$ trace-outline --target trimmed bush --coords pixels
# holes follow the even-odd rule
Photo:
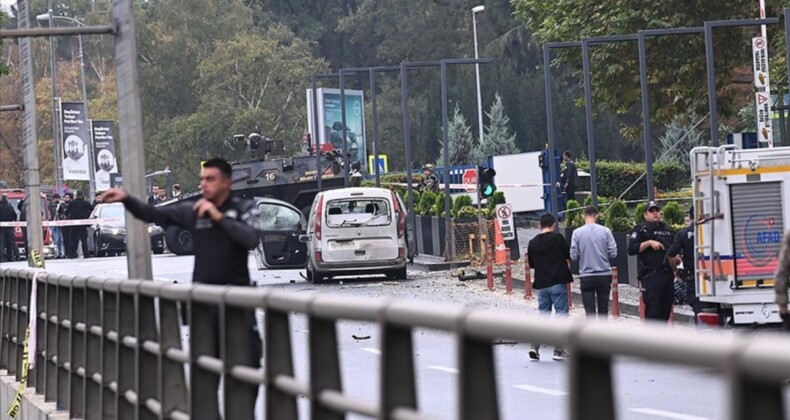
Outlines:
[[[684,214],[677,202],[670,202],[665,206],[663,208],[663,216],[664,220],[668,225],[672,226],[683,225],[684,221]]]
[[[644,198],[647,190],[645,177],[639,178],[645,171],[645,163],[606,161],[600,160],[596,161],[598,194],[602,196],[619,197],[635,180],[640,179],[638,183],[622,198],[628,200]],[[691,182],[690,176],[684,167],[679,162],[658,162],[653,165],[653,169],[655,185],[660,191],[673,191],[688,187]],[[589,178],[580,178],[579,190],[590,190]],[[589,161],[580,161],[576,163],[580,170],[589,171]]]
[[[436,195],[432,211],[432,215],[439,217],[444,217],[445,213],[445,192],[441,192]]]
[[[476,218],[478,214],[477,209],[471,205],[467,205],[462,207],[458,209],[456,213],[457,213],[456,218]]]
[[[506,202],[504,192],[500,191],[496,191],[492,197],[488,198],[487,203],[487,205],[488,209],[494,211],[496,207],[497,204],[505,204]]]
[[[433,215],[433,207],[436,200],[436,194],[431,191],[425,191],[421,196],[418,205],[415,206],[415,211],[420,215]]]
[[[634,219],[637,225],[645,222],[645,219],[644,214],[647,208],[647,203],[644,203],[644,202],[637,205],[634,211]]]
[[[604,217],[604,224],[614,232],[625,232],[631,230],[633,227],[633,223],[629,217],[628,210],[624,202],[620,200],[614,200],[606,210]]]
[[[574,228],[582,226],[583,222],[583,218],[582,211],[580,204],[575,200],[568,200],[566,204],[565,223],[566,227]]]
[[[470,196],[464,194],[456,197],[453,201],[452,209],[452,213],[453,217],[460,217],[459,212],[463,207],[472,206],[472,200]]]

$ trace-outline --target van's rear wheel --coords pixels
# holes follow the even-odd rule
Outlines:
[[[326,278],[322,273],[315,270],[309,265],[306,270],[306,276],[309,283],[315,284],[319,284],[324,282]]]
[[[407,279],[407,269],[408,268],[404,267],[403,268],[392,270],[387,273],[387,277],[388,277],[395,280],[403,280]]]
[[[165,237],[168,248],[176,255],[189,255],[193,253],[193,240],[191,232],[179,226],[172,225],[168,227],[165,232]]]

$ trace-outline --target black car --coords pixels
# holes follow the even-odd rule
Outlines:
[[[126,241],[125,210],[122,203],[97,204],[89,218],[99,220],[88,227],[88,251],[91,256],[103,256],[126,253]],[[165,249],[164,229],[151,223],[147,228],[151,238],[152,253],[161,255]]]

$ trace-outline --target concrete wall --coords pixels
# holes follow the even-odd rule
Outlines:
[[[24,392],[22,402],[21,412],[16,420],[69,420],[68,412],[64,411],[57,411],[56,406],[54,402],[44,402],[44,395],[35,395],[35,389],[29,386]],[[0,420],[10,420],[11,418],[6,413],[12,402],[17,390],[19,384],[16,380],[15,376],[9,376],[6,370],[0,370]]]

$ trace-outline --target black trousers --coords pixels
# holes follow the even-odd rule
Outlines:
[[[568,185],[566,188],[565,193],[566,204],[568,200],[576,200],[575,196],[576,188],[575,186]]]
[[[645,303],[645,319],[667,321],[670,316],[674,299],[674,275],[668,271],[660,271],[646,274],[642,282],[644,290],[643,294]]]
[[[71,226],[70,229],[70,237],[69,246],[71,247],[67,252],[71,258],[75,258],[78,256],[77,247],[81,243],[82,250],[84,258],[89,258],[87,243],[87,226]]]
[[[238,364],[254,368],[260,367],[260,360],[263,353],[262,342],[258,331],[254,312],[250,310],[241,315],[236,313],[226,326],[234,330],[221,329],[219,310],[215,307],[193,303],[190,327],[191,350],[197,355],[207,355],[224,359],[226,366]],[[233,408],[240,410],[235,413],[225,412],[225,419],[253,420],[256,400],[258,393],[258,386],[249,386],[227,376],[224,385],[224,392],[233,392],[239,405]],[[206,419],[220,418],[218,413],[214,413],[211,408],[217,399],[217,390],[220,384],[220,377],[193,364],[191,373],[193,381],[200,381],[200,386],[206,395],[196,406]],[[248,351],[241,351],[245,347]],[[226,317],[232,316],[226,313]]]
[[[696,291],[696,284],[695,277],[693,272],[686,274],[686,278],[685,281],[687,289],[686,292],[686,301],[688,305],[692,308],[694,314],[696,315],[700,313],[702,308],[702,303],[697,296]]]
[[[601,276],[591,276],[581,277],[580,286],[583,304],[585,311],[587,317],[595,318],[596,316],[605,320],[608,319],[609,296],[611,289],[612,275],[605,275]]]
[[[20,258],[13,227],[0,227],[0,262],[5,261],[14,261]]]
[[[61,229],[62,234],[65,253],[65,257],[70,257],[72,250],[71,245],[72,241],[71,234],[73,226],[62,226]]]

